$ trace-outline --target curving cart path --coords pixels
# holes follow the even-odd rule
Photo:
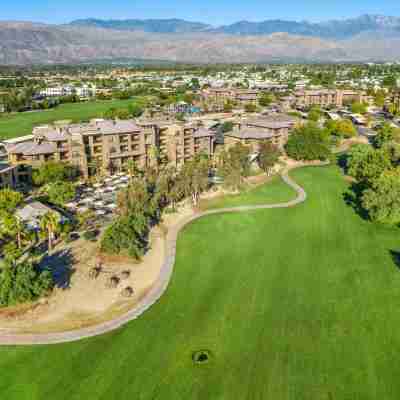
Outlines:
[[[175,262],[176,252],[176,246],[179,232],[187,225],[196,220],[205,216],[223,213],[233,213],[264,209],[287,208],[295,206],[305,201],[307,196],[305,190],[293,180],[289,177],[289,170],[295,168],[289,168],[284,170],[281,174],[282,180],[297,192],[297,197],[289,202],[254,206],[243,206],[228,208],[216,209],[194,214],[184,219],[178,224],[169,229],[165,243],[165,252],[166,256],[161,269],[159,277],[151,289],[147,294],[135,307],[124,314],[109,321],[92,326],[75,330],[57,333],[39,334],[0,334],[0,345],[44,345],[70,342],[92,337],[106,333],[117,329],[129,322],[137,318],[159,300],[166,290],[171,279]]]

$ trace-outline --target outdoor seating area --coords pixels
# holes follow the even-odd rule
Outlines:
[[[116,201],[118,191],[127,187],[128,185],[129,177],[123,173],[119,173],[113,176],[108,177],[99,182],[92,185],[82,184],[77,188],[77,195],[75,199],[67,204],[65,205],[69,211],[73,213],[83,213],[90,210],[94,211],[97,216],[101,217],[111,215],[115,210],[117,208]]]

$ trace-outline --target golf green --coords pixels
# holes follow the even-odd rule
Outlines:
[[[296,170],[291,176],[306,189],[308,196],[306,203],[288,209],[262,210],[238,214],[213,215],[194,222],[181,233],[178,243],[176,266],[170,286],[160,301],[141,317],[115,332],[100,337],[69,344],[32,347],[0,347],[0,391],[2,399],[13,400],[73,399],[198,400],[210,399],[245,400],[346,400],[400,399],[400,364],[397,359],[400,348],[400,273],[391,253],[400,248],[399,229],[379,226],[363,220],[342,200],[346,185],[339,169],[333,166]]]
[[[142,103],[145,99],[137,98],[138,99],[122,100],[94,101],[78,103],[64,104],[52,109],[40,111],[17,113],[0,116],[0,140],[8,139],[31,134],[34,127],[39,125],[46,124],[61,120],[72,120],[72,122],[78,122],[95,118],[101,118],[105,112],[111,108],[123,109],[127,109],[129,104],[138,103]]]
[[[251,188],[239,194],[222,196],[211,199],[204,200],[200,202],[200,207],[202,210],[213,209],[246,205],[256,205],[269,204],[283,202],[287,202],[294,199],[296,196],[295,190],[293,189],[284,182],[280,176],[274,176],[266,183],[254,188]]]

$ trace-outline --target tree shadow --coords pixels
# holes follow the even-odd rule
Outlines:
[[[400,252],[398,251],[393,250],[389,250],[389,252],[394,263],[397,268],[400,269]]]
[[[348,159],[349,157],[347,153],[340,153],[336,155],[336,158],[337,164],[346,176],[348,172]]]
[[[346,205],[352,207],[355,212],[364,220],[369,220],[369,216],[368,211],[363,208],[362,203],[362,195],[364,190],[364,186],[359,183],[355,182],[350,185],[347,191],[343,192],[343,200],[345,201]]]
[[[74,258],[72,254],[71,249],[63,249],[51,254],[47,254],[41,261],[39,265],[39,269],[49,271],[52,275],[54,283],[56,287],[64,289],[68,289],[70,285],[71,276],[75,273],[75,269],[73,267],[74,262]]]

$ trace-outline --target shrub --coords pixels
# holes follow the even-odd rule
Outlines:
[[[34,300],[43,295],[51,289],[53,282],[50,272],[48,271],[39,272],[33,264],[26,262],[16,265],[6,264],[0,273],[0,305],[4,306],[13,305]]]
[[[83,237],[85,240],[90,241],[95,241],[97,237],[98,233],[97,231],[91,230],[89,231],[84,232]]]
[[[22,203],[23,199],[23,195],[20,193],[7,188],[0,190],[0,211],[6,212],[7,213],[11,213]]]

